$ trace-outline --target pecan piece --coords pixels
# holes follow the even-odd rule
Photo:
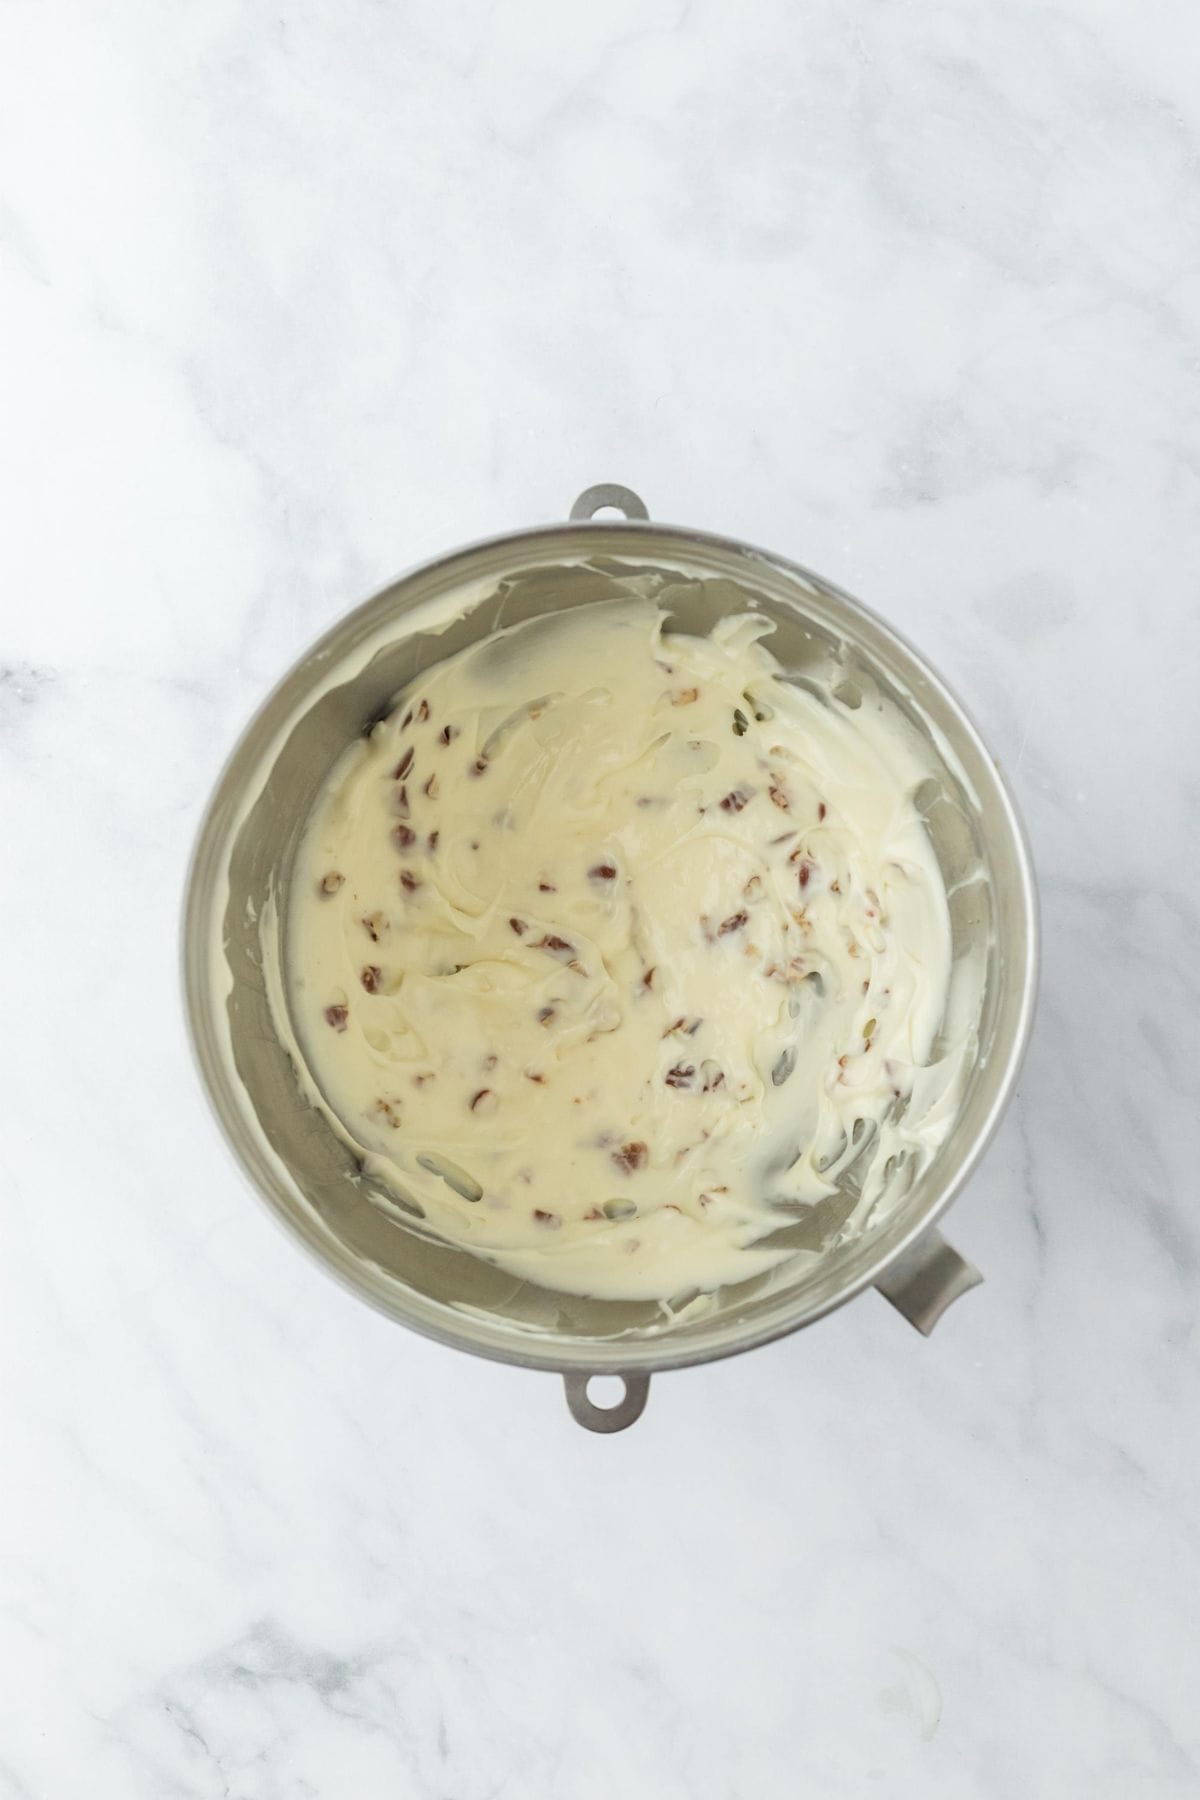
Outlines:
[[[348,1013],[348,1006],[344,1004],[332,1004],[324,1009],[324,1016],[327,1023],[338,1032],[343,1032],[347,1029]]]
[[[344,884],[345,878],[341,872],[333,870],[326,873],[322,878],[319,884],[319,890],[323,896],[330,896],[337,892]]]
[[[382,985],[383,977],[381,968],[376,965],[367,965],[362,968],[360,978],[363,988],[369,993],[375,994],[379,992]]]
[[[648,1155],[647,1145],[640,1141],[631,1141],[611,1153],[613,1162],[625,1173],[629,1174],[645,1166]]]
[[[403,781],[412,768],[415,752],[414,747],[409,745],[393,771],[393,779],[397,781]]]

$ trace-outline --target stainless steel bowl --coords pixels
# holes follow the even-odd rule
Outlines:
[[[567,523],[494,539],[454,552],[407,575],[338,623],[286,676],[250,723],[218,782],[198,838],[185,901],[184,972],[187,1012],[200,1071],[220,1124],[250,1179],[290,1231],[357,1294],[403,1323],[458,1349],[564,1376],[571,1413],[591,1430],[620,1430],[641,1415],[651,1373],[740,1353],[811,1323],[871,1285],[877,1287],[921,1330],[928,1332],[949,1303],[981,1278],[933,1229],[979,1160],[1012,1090],[1031,1025],[1037,978],[1036,896],[1029,854],[1011,797],[973,723],[928,664],[885,623],[830,583],[781,558],[712,534],[650,523],[644,504],[627,489],[605,484],[580,496]],[[818,1209],[790,1229],[796,1246],[821,1249],[781,1278],[777,1272],[722,1290],[710,1312],[664,1327],[657,1306],[582,1299],[517,1281],[481,1260],[403,1224],[370,1202],[357,1161],[303,1095],[268,1002],[263,951],[281,958],[273,897],[285,892],[299,835],[321,783],[337,756],[422,668],[496,628],[544,612],[604,599],[631,570],[652,580],[680,627],[704,632],[726,611],[756,608],[775,621],[772,649],[791,674],[836,657],[852,685],[856,671],[879,684],[923,737],[936,772],[918,796],[950,893],[955,963],[950,1006],[974,1022],[977,1044],[952,1124],[934,1159],[902,1198],[858,1235],[842,1239],[839,1211]],[[598,1407],[587,1395],[594,1374],[623,1376],[625,1396],[615,1408]],[[432,608],[459,614],[447,628],[431,629]],[[624,513],[622,521],[594,520],[601,508]]]

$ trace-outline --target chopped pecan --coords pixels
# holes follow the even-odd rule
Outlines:
[[[343,1032],[347,1029],[348,1013],[348,1006],[344,1004],[332,1004],[324,1009],[324,1016],[327,1023],[338,1032]]]
[[[451,724],[447,724],[442,730],[439,736],[439,741],[444,745],[448,746],[459,733],[459,728]]]
[[[748,914],[744,909],[739,911],[725,919],[718,928],[717,936],[727,935],[742,929],[748,921]]]
[[[541,1209],[533,1209],[532,1216],[535,1222],[548,1229],[560,1229],[563,1221],[558,1214]]]
[[[430,716],[430,709],[427,701],[423,698],[420,702],[416,714],[417,722],[426,722]]]
[[[722,797],[719,803],[722,810],[735,813],[740,812],[753,796],[754,789],[745,787],[737,787]]]
[[[408,824],[400,823],[392,830],[392,838],[398,848],[406,849],[416,842],[416,833]]]
[[[360,978],[363,987],[369,993],[378,993],[382,985],[383,977],[381,967],[374,965],[367,965],[362,968]]]
[[[345,877],[341,872],[335,870],[325,873],[319,884],[319,890],[324,896],[329,896],[335,893],[344,885]]]
[[[527,923],[516,916],[511,916],[508,922],[513,933],[519,936],[524,935],[528,929]]]
[[[418,878],[408,869],[403,869],[400,874],[400,882],[403,889],[410,893],[416,890],[421,884]]]
[[[415,752],[414,747],[409,745],[393,771],[393,779],[397,781],[403,781],[409,773],[413,764]]]
[[[613,865],[605,863],[593,866],[588,872],[590,879],[598,881],[608,881],[615,880],[617,876],[617,870]]]
[[[664,1078],[666,1085],[677,1089],[688,1088],[693,1085],[696,1072],[694,1065],[680,1063],[669,1069]]]
[[[645,1166],[648,1155],[647,1145],[640,1141],[631,1141],[611,1153],[613,1162],[625,1173],[629,1174]]]
[[[437,775],[435,773],[430,775],[424,784],[422,790],[426,796],[432,799],[436,799],[438,795],[439,787]]]

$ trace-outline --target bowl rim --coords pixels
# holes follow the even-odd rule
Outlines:
[[[384,1315],[434,1341],[514,1366],[554,1373],[648,1374],[724,1360],[786,1337],[837,1310],[880,1281],[889,1269],[935,1228],[976,1170],[1010,1102],[1030,1042],[1037,1001],[1041,956],[1039,897],[1029,840],[1007,777],[965,704],[927,657],[888,620],[837,584],[797,561],[731,536],[653,519],[597,520],[581,517],[481,537],[413,565],[342,614],[296,657],[255,708],[220,766],[196,831],[185,877],[181,909],[180,972],[188,1040],[200,1083],[218,1131],[243,1178],[285,1233],[343,1287]],[[784,1308],[719,1344],[671,1332],[628,1339],[553,1338],[498,1325],[485,1314],[462,1313],[463,1330],[455,1330],[453,1307],[413,1291],[402,1299],[370,1283],[369,1266],[349,1252],[315,1216],[284,1205],[265,1155],[256,1170],[234,1135],[208,1061],[204,1039],[217,1011],[211,989],[193,978],[197,947],[210,941],[210,923],[204,912],[203,878],[218,846],[237,826],[229,821],[229,776],[264,725],[318,660],[361,622],[419,582],[452,576],[455,565],[497,550],[547,542],[563,544],[590,534],[599,537],[613,555],[631,552],[639,538],[666,538],[682,549],[710,551],[768,568],[867,621],[915,665],[986,767],[1011,843],[1015,875],[1014,896],[1024,938],[1024,957],[1012,977],[1022,985],[1009,1043],[988,1110],[952,1177],[922,1213],[835,1293],[790,1315]]]

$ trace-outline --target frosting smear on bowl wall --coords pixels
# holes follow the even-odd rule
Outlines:
[[[777,1238],[828,1195],[847,1194],[844,1229],[855,1229],[903,1169],[909,1180],[944,1134],[946,1108],[909,1105],[940,1035],[950,977],[950,927],[944,882],[914,796],[928,772],[886,699],[874,692],[842,694],[789,680],[764,643],[771,626],[752,613],[720,621],[708,637],[672,634],[652,602],[577,607],[497,634],[431,667],[334,769],[307,825],[292,874],[286,949],[287,998],[312,1085],[400,1215],[524,1278],[570,1293],[665,1300],[742,1280],[795,1253]]]

